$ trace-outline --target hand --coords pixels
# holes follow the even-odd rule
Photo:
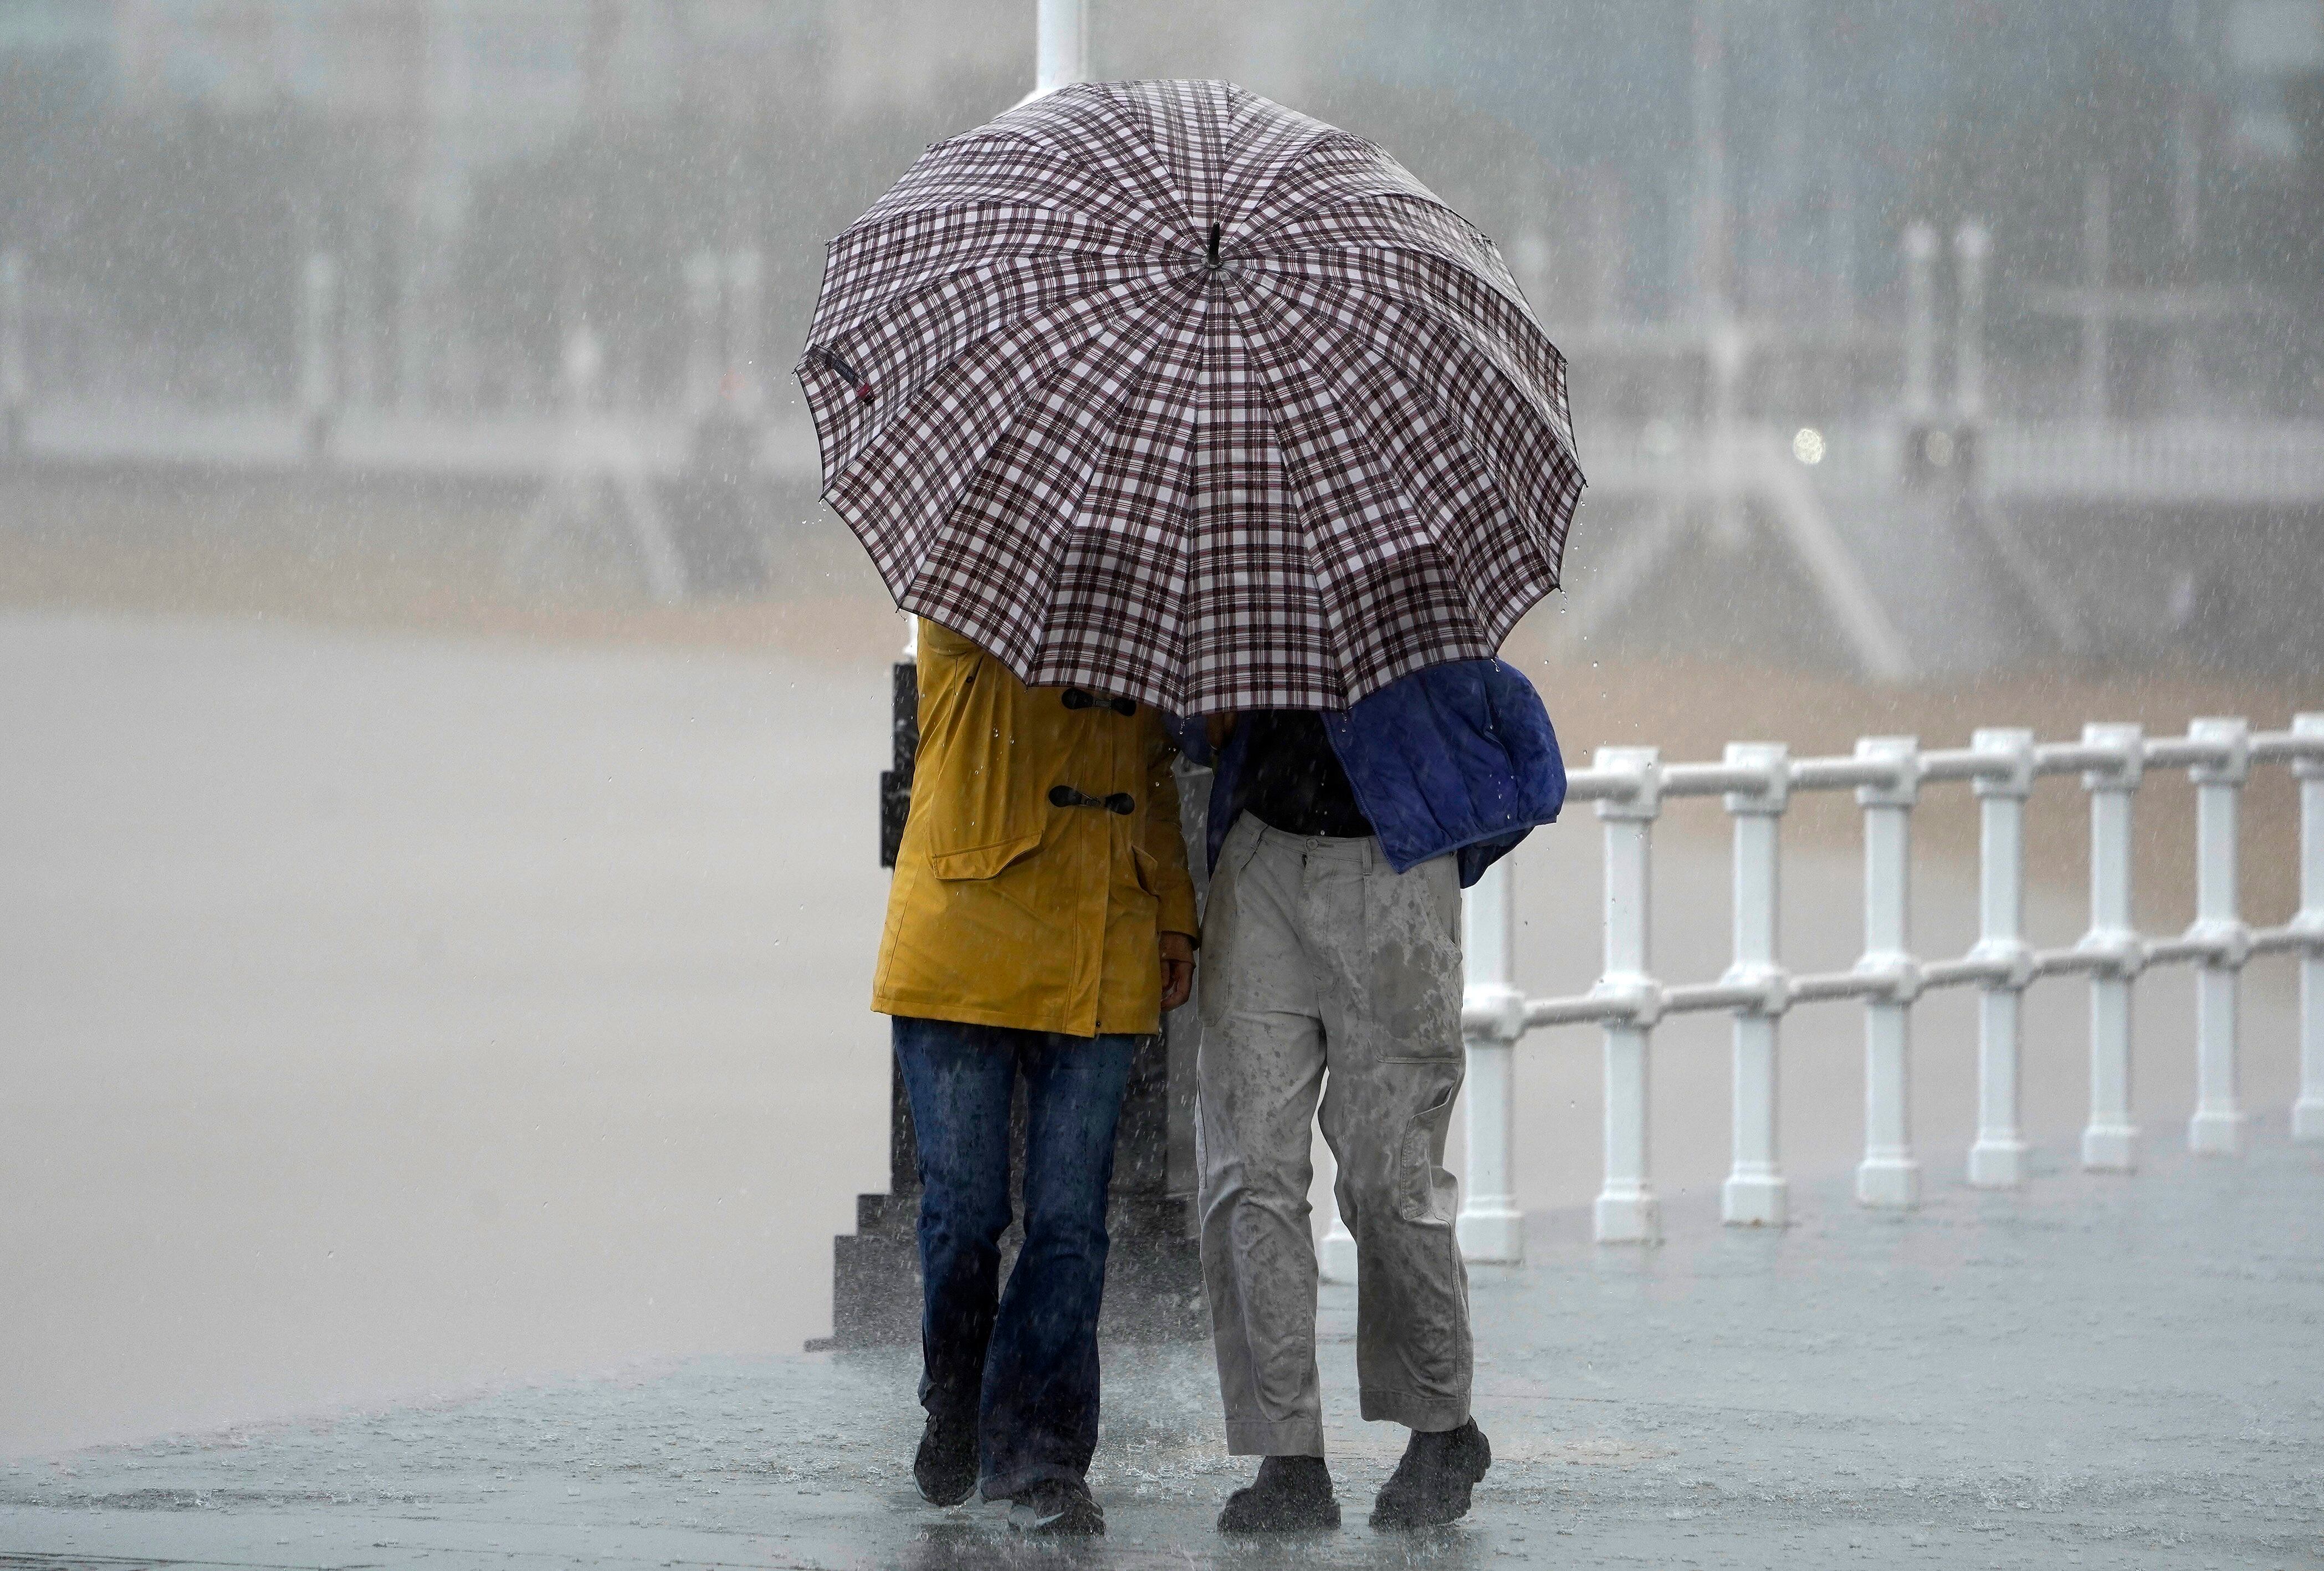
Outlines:
[[[1173,932],[1162,932],[1159,937],[1162,978],[1161,1009],[1166,1013],[1185,1003],[1192,993],[1194,976],[1193,943],[1187,935]]]

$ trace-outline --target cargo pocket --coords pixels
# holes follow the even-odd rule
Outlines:
[[[1396,1177],[1397,1206],[1404,1221],[1432,1226],[1452,1226],[1458,1213],[1458,1182],[1451,1173],[1439,1165],[1436,1159],[1461,1080],[1456,1077],[1449,1078],[1441,1094],[1407,1123],[1400,1143]]]
[[[1450,856],[1434,859],[1399,875],[1383,864],[1365,877],[1366,940],[1370,951],[1371,1012],[1381,1032],[1381,1061],[1440,1063],[1459,1060],[1463,1051],[1460,1021],[1464,984],[1458,933],[1459,895],[1456,867]]]

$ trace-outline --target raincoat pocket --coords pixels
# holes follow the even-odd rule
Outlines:
[[[968,881],[991,879],[1010,865],[1037,849],[1043,838],[1038,832],[982,846],[945,852],[930,852],[929,865],[937,878],[949,881]]]

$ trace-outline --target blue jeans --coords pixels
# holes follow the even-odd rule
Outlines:
[[[1098,1433],[1100,1380],[1096,1335],[1109,1244],[1106,1213],[1117,1127],[1137,1039],[1123,1034],[1087,1038],[897,1016],[891,1030],[915,1127],[923,1193],[918,1232],[924,1286],[922,1405],[932,1414],[977,1425],[983,1498],[1010,1498],[1043,1479],[1080,1480],[1086,1472]],[[1021,1074],[1027,1086],[1024,1242],[1003,1293],[999,1289],[1000,1240],[1010,1221],[1010,1126],[1014,1082]]]

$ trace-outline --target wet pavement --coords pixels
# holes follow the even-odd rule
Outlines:
[[[1355,1421],[1347,1289],[1324,1290],[1334,1463],[1351,1525],[1328,1539],[1224,1545],[1210,1522],[1250,1466],[1224,1456],[1203,1349],[1117,1349],[1097,1480],[1114,1532],[1089,1552],[1021,1554],[996,1510],[929,1511],[910,1490],[911,1367],[900,1355],[784,1356],[828,1327],[832,1236],[885,1171],[882,1035],[863,1003],[881,895],[870,781],[887,742],[881,664],[19,614],[1,620],[0,731],[41,767],[0,772],[0,1040],[14,1050],[1,1088],[0,1566],[955,1565],[1026,1563],[1926,1565],[2323,1566],[2324,1172],[2273,1123],[2249,1161],[2196,1166],[2172,1155],[2192,1082],[2185,973],[2141,981],[2138,1110],[2157,1158],[2133,1180],[2090,1180],[2063,1169],[2084,1099],[2083,988],[2048,984],[2027,997],[2026,1128],[2045,1154],[2024,1197],[1983,1197],[1957,1186],[1974,1118],[1974,998],[1944,995],[1916,1011],[1914,1121],[1932,1203],[1909,1219],[1857,1212],[1845,1186],[1860,1133],[1860,1010],[1801,1010],[1785,1021],[1784,1140],[1801,1226],[1735,1235],[1711,1223],[1728,1141],[1725,1022],[1683,1018],[1656,1033],[1655,1141],[1671,1243],[1600,1252],[1583,1235],[1598,1163],[1596,1032],[1544,1032],[1519,1057],[1520,1201],[1534,1220],[1528,1267],[1477,1275],[1481,1417],[1500,1459],[1458,1529],[1379,1541],[1361,1523],[1402,1436]],[[1597,826],[1580,816],[1523,852],[1521,980],[1535,993],[1585,987],[1597,964]],[[1711,818],[1658,846],[1656,945],[1676,980],[1715,975],[1727,944],[1724,826]],[[1803,845],[1786,856],[1787,958],[1808,970],[1847,965],[1859,942],[1855,855]],[[2280,1109],[2295,1076],[2288,968],[2271,961],[2247,975],[2245,1095]],[[1916,873],[1915,931],[1931,955],[1974,936],[1974,872],[1940,864]],[[2068,943],[2082,920],[2078,892],[2034,890],[2034,936]]]
[[[1839,1180],[1804,1187],[1801,1224],[1782,1231],[1723,1231],[1686,1208],[1659,1249],[1593,1247],[1576,1212],[1535,1216],[1526,1266],[1476,1273],[1480,1415],[1498,1457],[1467,1521],[1424,1535],[1375,1536],[1361,1520],[1403,1436],[1354,1419],[1351,1289],[1324,1289],[1325,1375],[1334,1471],[1350,1523],[1339,1533],[1245,1544],[1218,1539],[1211,1519],[1250,1465],[1225,1455],[1204,1348],[1114,1348],[1094,1485],[1112,1528],[1103,1543],[1065,1549],[1015,1540],[1000,1507],[927,1508],[910,1485],[913,1359],[903,1352],[693,1362],[663,1371],[20,1462],[0,1471],[0,1565],[311,1566],[2308,1566],[2324,1560],[2324,1151],[2285,1142],[2279,1121],[2264,1121],[2248,1159],[2200,1162],[2160,1150],[2135,1178],[2086,1178],[2047,1151],[2024,1195],[1989,1196],[1937,1181],[1923,1211],[1900,1216],[1855,1209]]]
[[[883,659],[332,631],[291,625],[0,613],[0,735],[32,767],[0,771],[0,1461],[269,1418],[390,1405],[626,1368],[643,1359],[782,1354],[830,1330],[832,1236],[853,1226],[855,1194],[885,1184],[889,1078],[884,1023],[865,1006],[887,876],[876,865],[875,772],[887,757],[890,679]],[[1545,1215],[1588,1205],[1600,1171],[1599,1032],[1577,1027],[1531,1035],[1516,1063],[1519,1207]],[[1712,1215],[1729,1157],[1729,1022],[1701,1014],[1668,1019],[1655,1033],[1654,1165],[1673,1224]],[[1535,995],[1585,990],[1599,967],[1600,826],[1577,811],[1516,857],[1520,983]],[[1845,1176],[1861,1147],[1861,1007],[1797,1008],[1784,1021],[1783,1152],[1803,1179]],[[1715,978],[1729,953],[1728,827],[1716,801],[1676,804],[1656,842],[1655,953],[1672,982]],[[1957,1178],[1975,1131],[1976,996],[1956,989],[1915,1008],[1914,1132],[1932,1185]],[[2086,986],[2061,979],[2025,995],[2024,1130],[2041,1146],[2070,1150],[2087,1103]],[[1785,853],[1785,957],[1799,970],[1845,968],[1861,946],[1858,854],[1804,836]],[[2157,1132],[2182,1128],[2194,1082],[2190,973],[2171,966],[2139,982],[2136,1114]],[[2246,973],[2243,1090],[2255,1107],[2288,1103],[2297,1077],[2292,967],[2268,958]],[[1959,954],[1976,937],[1976,871],[1932,853],[1914,870],[1914,935],[1924,955]],[[2076,866],[2064,891],[2037,883],[2028,901],[2035,942],[2070,944],[2085,920]],[[2143,830],[2185,848],[2186,820],[2142,809]],[[2149,929],[2176,932],[2187,913],[2159,908]],[[1447,1165],[1464,1166],[1458,1118]]]

